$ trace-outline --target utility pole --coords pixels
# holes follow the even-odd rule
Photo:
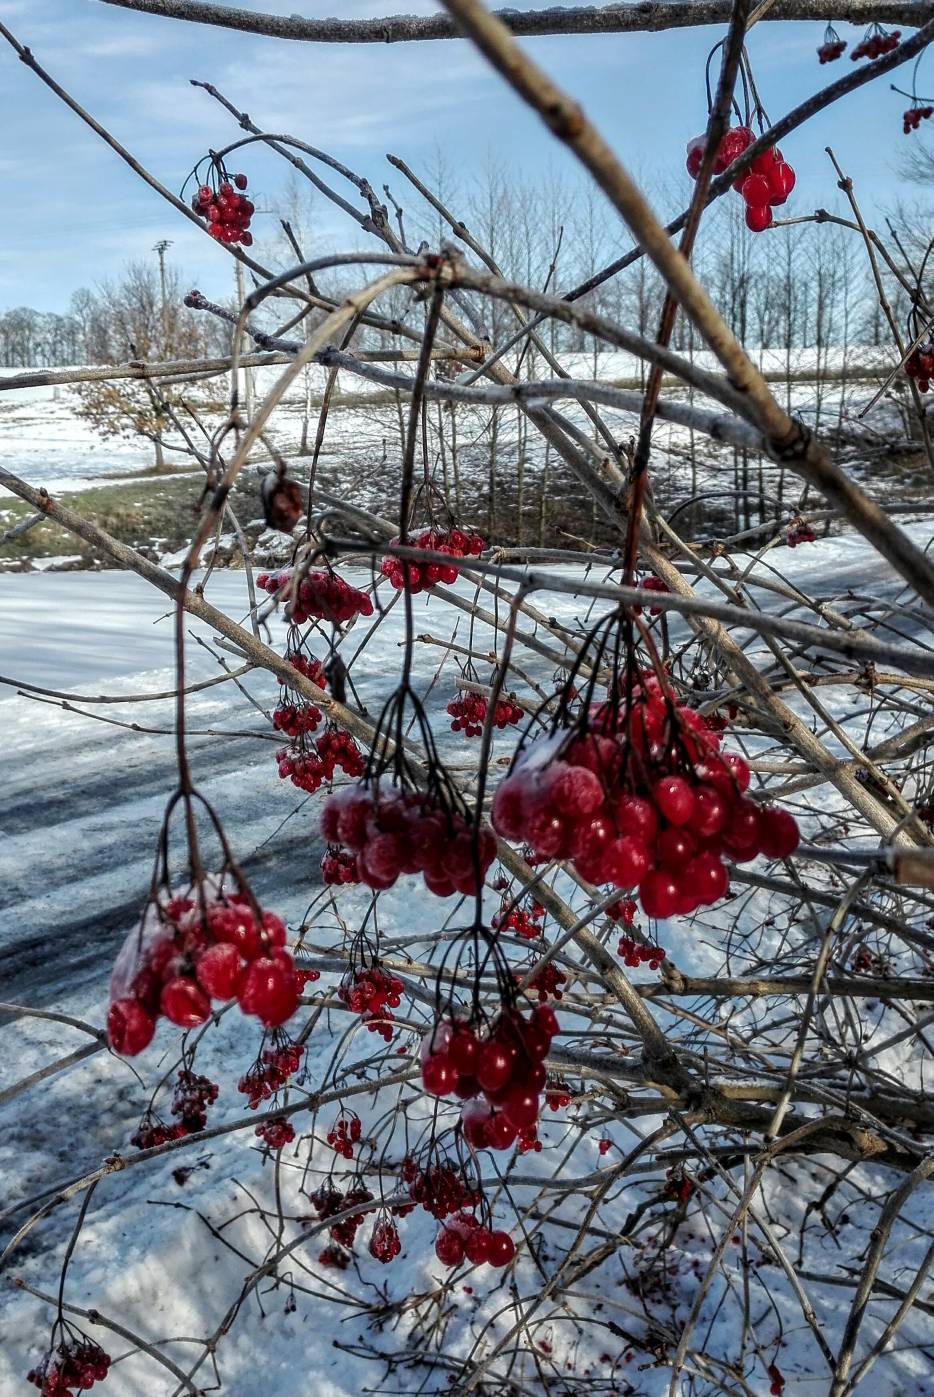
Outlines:
[[[245,410],[247,421],[251,421],[254,414],[254,389],[252,371],[248,366],[243,369],[244,380]],[[242,307],[245,296],[243,267],[239,259],[235,259],[235,264],[238,310]],[[247,338],[244,334],[240,347],[242,351]]]
[[[163,359],[167,358],[168,354],[167,290],[166,285],[165,258],[166,251],[172,244],[172,240],[162,239],[155,244],[153,249],[159,258],[160,272],[161,296],[162,355]]]

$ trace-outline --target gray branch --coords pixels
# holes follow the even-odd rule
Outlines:
[[[308,18],[247,11],[239,8],[196,0],[102,0],[108,4],[145,13],[283,39],[322,43],[394,43],[463,37],[454,21],[446,16],[395,15],[369,19]],[[648,0],[644,3],[589,6],[557,6],[526,12],[504,9],[495,13],[516,36],[526,37],[578,34],[600,35],[642,31],[660,31],[691,26],[727,24],[731,11],[731,0]],[[917,27],[934,16],[934,4],[906,3],[902,0],[777,0],[762,18],[768,21],[808,20],[864,23],[874,21],[893,26]]]

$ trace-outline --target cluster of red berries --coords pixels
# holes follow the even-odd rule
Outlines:
[[[529,1129],[539,1120],[540,1096],[546,1080],[544,1061],[559,1025],[552,1007],[539,1003],[526,1020],[517,1008],[504,1010],[489,1037],[480,1040],[465,1021],[444,1019],[438,1022],[423,1040],[421,1051],[421,1075],[425,1091],[439,1098],[453,1093],[466,1103],[462,1115],[464,1138],[473,1149],[490,1148],[500,1150],[509,1148],[520,1133]]]
[[[133,1056],[150,1044],[159,1016],[186,1030],[203,1023],[211,1016],[211,1000],[226,1002],[236,997],[242,1012],[258,1017],[266,1027],[277,1027],[291,1017],[298,1004],[298,991],[293,962],[285,948],[286,926],[273,912],[261,912],[244,892],[226,894],[211,880],[206,880],[195,898],[174,896],[166,902],[150,901],[140,926],[129,934],[118,956],[111,979],[111,1000],[107,1024],[110,1046],[120,1055]]]
[[[265,1049],[238,1083],[238,1091],[248,1097],[249,1109],[256,1109],[262,1101],[270,1100],[299,1068],[304,1051],[303,1047],[288,1040],[282,1040]]]
[[[664,1191],[664,1196],[682,1205],[686,1204],[694,1192],[695,1186],[691,1176],[678,1166],[674,1166],[666,1171],[666,1183]]]
[[[496,853],[496,840],[487,826],[481,826],[475,858],[473,829],[467,819],[456,811],[446,811],[437,799],[426,793],[381,789],[363,784],[343,787],[326,798],[321,815],[321,831],[327,842],[342,845],[356,854],[357,871],[361,881],[377,892],[393,886],[401,874],[421,873],[430,892],[445,898],[456,892],[468,895],[476,891],[478,866],[481,883]]]
[[[329,725],[321,736],[307,747],[302,740],[303,733],[297,734],[295,747],[278,749],[275,754],[280,779],[291,779],[292,785],[313,795],[325,782],[331,782],[338,768],[354,780],[362,775],[365,768],[365,760],[362,752],[350,733]],[[320,717],[319,711],[311,705],[306,705],[310,709]],[[312,726],[304,731],[314,731]]]
[[[407,584],[413,595],[439,583],[452,584],[458,578],[458,569],[453,565],[432,562],[420,563],[388,556],[382,560],[381,571],[389,580],[394,589],[400,590]],[[427,527],[407,540],[407,546],[450,556],[459,559],[479,556],[487,545],[480,535],[456,529],[440,531]],[[397,536],[390,543],[397,545],[401,542]]]
[[[757,156],[748,170],[737,176],[733,186],[742,196],[746,205],[745,215],[747,227],[754,232],[762,232],[772,224],[772,207],[785,203],[795,184],[795,171],[782,157],[778,147],[771,147]],[[714,167],[715,174],[723,173],[755,140],[754,132],[747,126],[732,127],[722,137]],[[688,143],[687,170],[695,180],[700,170],[707,135],[700,135]]]
[[[508,898],[503,898],[500,909],[492,916],[491,926],[498,931],[512,930],[521,938],[530,940],[537,939],[542,933],[541,923],[545,914],[545,907],[540,903],[533,899],[526,908],[513,902]]]
[[[520,1155],[532,1152],[541,1152],[543,1148],[542,1142],[538,1137],[537,1126],[533,1126],[519,1133],[516,1143],[517,1150]]]
[[[322,879],[325,885],[329,886],[349,884],[354,884],[360,881],[357,871],[356,859],[354,855],[347,851],[329,844],[321,860]]]
[[[360,1119],[355,1114],[342,1112],[329,1129],[326,1136],[327,1143],[333,1148],[336,1153],[347,1159],[353,1159],[353,1145],[359,1142],[361,1138],[362,1128]]]
[[[646,591],[652,591],[658,593],[669,593],[670,589],[661,579],[653,575],[649,575],[639,581],[639,588]],[[659,615],[663,608],[654,606],[649,609],[651,616]],[[642,615],[642,606],[636,606],[632,608],[635,615]]]
[[[460,1209],[476,1206],[480,1200],[480,1193],[468,1187],[461,1176],[450,1164],[435,1162],[423,1170],[410,1155],[403,1160],[402,1178],[414,1203],[418,1204],[439,1221]]]
[[[448,702],[447,711],[452,718],[451,730],[455,732],[463,731],[468,738],[481,736],[490,702],[486,696],[469,693]],[[523,716],[523,710],[510,699],[501,699],[496,702],[493,715],[493,725],[500,730],[520,722]]]
[[[808,525],[800,525],[788,531],[785,540],[786,546],[792,549],[804,543],[808,543],[816,541],[817,536],[813,528]]]
[[[617,952],[628,968],[637,968],[645,962],[651,971],[657,971],[666,955],[665,950],[658,946],[645,946],[624,935],[620,940],[617,948]]]
[[[299,651],[287,651],[283,657],[294,669],[321,689],[327,689],[328,683],[324,667],[321,661],[313,655],[305,655]],[[279,684],[285,684],[286,680],[279,676]]]
[[[825,42],[818,47],[817,54],[821,65],[837,60],[841,57],[847,46],[847,41],[837,37],[830,39],[825,38]]]
[[[919,392],[923,393],[928,391],[931,379],[934,378],[934,343],[929,341],[916,347],[906,361],[904,367],[905,374],[916,381]]]
[[[393,1016],[392,1010],[399,1007],[404,986],[400,979],[383,971],[376,965],[357,971],[347,971],[337,991],[337,996],[351,1011],[358,1014],[371,1032],[379,1033],[387,1043],[391,1041]]]
[[[207,1108],[217,1100],[220,1086],[207,1077],[182,1069],[178,1073],[171,1106],[172,1115],[178,1117],[185,1134],[195,1133],[205,1129],[207,1122]]]
[[[280,703],[273,712],[272,719],[274,728],[294,740],[305,734],[314,732],[320,724],[322,717],[321,710],[311,703]]]
[[[107,1378],[111,1362],[110,1356],[97,1344],[84,1334],[80,1339],[64,1341],[35,1368],[27,1372],[27,1382],[38,1388],[42,1397],[70,1397],[73,1391],[87,1391],[97,1382],[103,1381]]]
[[[247,177],[240,172],[234,176],[232,181],[228,178],[222,179],[216,191],[208,184],[200,185],[191,201],[192,208],[196,214],[206,220],[208,234],[220,242],[250,246],[254,240],[248,229],[256,207],[242,192],[247,188]]]
[[[785,1387],[785,1379],[775,1363],[771,1363],[767,1370],[767,1375],[770,1380],[770,1390],[771,1397],[782,1397]]]
[[[851,59],[855,61],[864,57],[874,60],[894,50],[899,44],[901,35],[900,31],[885,31],[879,24],[873,24],[859,43],[854,48],[851,53]]]
[[[255,1135],[263,1140],[270,1149],[278,1150],[295,1140],[295,1130],[290,1122],[282,1119],[276,1119],[269,1121],[263,1122],[255,1128]]]
[[[390,1264],[401,1251],[401,1244],[398,1229],[393,1221],[385,1213],[375,1222],[368,1246],[369,1253],[382,1264]]]
[[[530,979],[528,989],[536,991],[539,1003],[545,1003],[550,996],[559,1002],[563,996],[563,987],[567,981],[567,976],[550,960]],[[516,981],[520,983],[523,977],[521,972],[514,972]]]
[[[330,1180],[309,1196],[317,1219],[321,1221],[334,1216],[351,1207],[356,1207],[374,1200],[374,1195],[366,1189],[358,1187],[349,1190],[345,1196]],[[330,1239],[341,1248],[353,1249],[356,1234],[366,1214],[373,1209],[361,1209],[360,1212],[333,1225],[329,1230]],[[323,1253],[319,1255],[319,1263],[344,1269],[349,1259],[344,1252],[336,1256],[327,1256]]]
[[[610,920],[620,923],[624,926],[629,927],[633,925],[637,909],[637,903],[632,897],[617,900],[607,906],[605,910],[607,916]]]
[[[719,751],[720,743],[701,715],[681,704],[651,670],[638,674],[624,704],[592,705],[589,730],[567,738],[558,733],[529,746],[496,792],[492,809],[493,826],[504,838],[527,840],[540,857],[571,860],[581,877],[592,883],[609,883],[626,890],[638,886],[642,910],[652,918],[686,915],[725,896],[730,881],[722,856],[744,863],[759,855],[780,859],[795,851],[800,837],[793,816],[776,807],[761,807],[744,796],[751,774],[740,756]]]
[[[473,1265],[487,1264],[501,1269],[511,1262],[515,1254],[515,1246],[509,1233],[501,1230],[492,1230],[480,1224],[471,1213],[459,1212],[445,1222],[435,1241],[435,1253],[438,1260],[447,1267],[457,1266],[465,1259]]]
[[[288,615],[293,624],[300,625],[312,618],[326,620],[334,624],[346,622],[358,615],[369,616],[373,614],[373,603],[368,595],[349,584],[337,574],[329,570],[311,570],[303,576],[289,602]],[[292,585],[293,569],[286,569],[275,573],[261,573],[256,578],[256,585],[271,595],[289,592]]]
[[[556,1079],[546,1085],[545,1094],[545,1104],[553,1113],[567,1107],[571,1104],[572,1096],[566,1084]]]
[[[316,968],[297,966],[295,972],[300,991],[303,992],[309,983],[315,982],[320,979],[321,972]]]
[[[903,112],[903,133],[907,135],[918,129],[922,120],[931,118],[934,113],[934,106],[928,105],[915,105]]]
[[[146,1111],[129,1142],[140,1151],[158,1147],[172,1140],[182,1138],[188,1133],[181,1122],[167,1124],[150,1110]]]

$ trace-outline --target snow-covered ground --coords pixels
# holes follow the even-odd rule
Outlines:
[[[76,413],[77,395],[67,386],[3,390],[4,379],[16,379],[15,371],[0,372],[0,464],[33,484],[60,491],[134,475],[153,466],[153,451],[147,440],[131,437],[104,437]],[[373,471],[386,449],[391,460],[398,452],[398,414],[394,403],[353,408],[339,403],[331,410],[323,459],[355,461]],[[847,347],[842,349],[753,350],[753,357],[765,372],[822,376],[829,366],[853,373],[886,365],[878,350]],[[639,382],[640,363],[634,356],[621,352],[562,354],[562,365],[571,377],[615,383]],[[841,384],[804,379],[789,388],[791,406],[808,420],[835,421],[841,394]],[[301,436],[306,378],[303,373],[291,384],[277,418],[277,440],[281,450],[293,451]],[[682,470],[678,454],[689,446],[688,430],[660,423],[656,431],[656,450],[674,450],[673,470]],[[483,441],[486,412],[463,408],[465,449],[469,458],[471,439]],[[379,386],[344,372],[338,376],[338,394],[379,394]],[[254,371],[257,401],[275,384],[283,369],[266,367]],[[637,419],[632,414],[600,409],[622,441]],[[307,369],[307,382],[316,402],[321,400],[328,373],[318,365]],[[500,432],[500,450],[506,450],[515,426],[507,411]],[[708,371],[718,372],[713,356],[706,352],[693,355],[693,362]],[[211,381],[210,393],[223,402],[228,381],[222,376]],[[562,407],[586,429],[587,420],[578,407],[565,403]],[[847,384],[842,391],[870,396],[873,388]],[[167,462],[184,464],[184,454],[167,451]],[[313,407],[311,434],[313,440],[316,411]],[[407,364],[402,370],[411,375],[414,366]],[[776,389],[784,403],[786,389]],[[666,396],[676,391],[666,386]]]

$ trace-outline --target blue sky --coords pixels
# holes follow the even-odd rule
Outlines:
[[[187,79],[208,78],[269,131],[291,132],[343,159],[380,187],[392,173],[383,160],[390,149],[418,171],[427,172],[442,149],[446,163],[464,172],[479,171],[490,158],[518,166],[521,154],[529,176],[572,175],[575,164],[463,41],[354,48],[286,43],[132,13],[90,0],[0,0],[0,17],[65,87],[167,184],[176,190],[199,155],[236,138],[233,121]],[[207,294],[228,295],[232,281],[229,257],[179,218],[0,43],[0,177],[4,194],[3,256],[0,260],[0,309],[22,303],[49,310],[63,310],[73,289],[116,272],[125,261],[149,255],[157,238],[174,239],[170,255]],[[685,142],[705,124],[704,61],[722,30],[701,28],[650,35],[538,39],[527,45],[563,85],[577,95],[634,172],[661,183],[680,208],[690,187],[683,165]],[[903,102],[883,81],[850,96],[797,133],[782,147],[799,174],[793,209],[802,212],[839,202],[825,145],[858,180],[858,191],[870,218],[901,195],[916,199],[918,190],[899,181],[896,158],[909,139],[900,133]],[[821,24],[759,24],[748,43],[762,99],[773,120],[850,66],[848,58],[821,69],[815,55]],[[436,12],[435,0],[339,0],[341,16]],[[282,167],[264,156],[246,162],[260,207],[274,208],[284,182]],[[323,224],[320,236],[331,245],[358,246],[362,235]],[[236,0],[241,8],[292,13],[297,0]],[[320,17],[335,12],[336,0],[301,0],[302,13]],[[253,223],[258,254],[274,228],[271,212]],[[538,0],[510,0],[516,9],[536,9]],[[853,42],[859,31],[841,24],[840,34]]]

